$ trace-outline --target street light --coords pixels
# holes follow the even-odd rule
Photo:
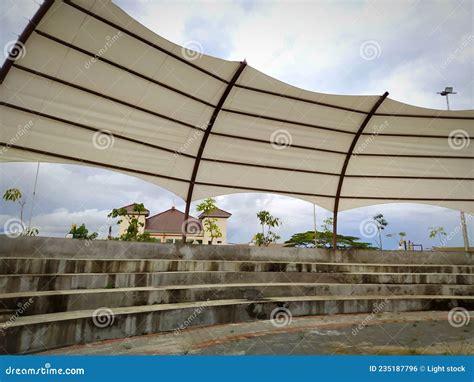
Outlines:
[[[469,238],[468,236],[466,222],[465,217],[465,213],[462,211],[460,211],[461,226],[462,228],[464,245],[465,251],[469,251]],[[450,110],[449,99],[449,95],[452,94],[458,94],[455,92],[453,92],[453,87],[445,87],[445,89],[446,90],[436,93],[446,97],[447,107],[448,110]]]
[[[449,101],[449,94],[458,94],[455,92],[453,92],[453,87],[445,87],[445,90],[437,93],[438,94],[442,95],[440,96],[445,96],[446,98],[447,105],[447,109],[450,110]]]

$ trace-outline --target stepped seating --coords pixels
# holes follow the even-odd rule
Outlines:
[[[188,327],[221,324],[253,320],[269,319],[276,308],[285,308],[285,313],[293,316],[390,311],[448,310],[456,306],[474,309],[474,268],[471,254],[466,254],[406,253],[404,258],[398,253],[374,252],[370,254],[353,252],[341,253],[319,250],[233,248],[229,247],[185,247],[151,244],[110,242],[78,247],[78,240],[30,238],[0,239],[0,353],[31,353],[73,344],[174,330],[177,334]]]

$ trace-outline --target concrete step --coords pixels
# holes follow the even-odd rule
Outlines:
[[[100,340],[127,337],[174,330],[177,336],[188,327],[213,325],[266,319],[270,319],[273,311],[276,325],[281,325],[285,322],[291,323],[291,316],[350,313],[366,313],[373,314],[384,311],[394,312],[400,311],[449,310],[456,305],[471,310],[474,306],[474,297],[444,296],[317,296],[268,298],[264,300],[250,300],[240,299],[203,301],[188,303],[148,305],[97,310],[86,310],[19,317],[6,328],[7,335],[0,337],[0,351],[9,354],[30,353],[75,344]],[[276,308],[281,314],[275,316]]]
[[[474,284],[474,274],[456,274],[448,273],[444,274],[422,273],[411,274],[405,273],[308,273],[286,272],[167,272],[153,273],[96,273],[45,275],[41,274],[28,274],[0,275],[0,291],[7,293],[53,290],[86,289],[91,287],[98,288],[116,288],[162,286],[167,285],[223,284],[244,283],[273,283],[277,282],[314,283],[352,283],[381,284],[454,284],[470,285]]]
[[[5,322],[15,315],[15,309],[18,307],[16,306],[10,309],[6,308],[1,309],[2,305],[2,304],[0,304],[0,322]],[[0,329],[1,331],[1,327]]]
[[[308,248],[283,248],[238,246],[226,245],[209,247],[201,245],[181,245],[117,241],[113,240],[95,240],[90,243],[79,240],[45,237],[27,237],[9,238],[5,235],[0,235],[0,257],[29,257],[36,256],[60,258],[74,258],[105,259],[109,258],[146,259],[234,260],[249,261],[261,260],[266,261],[285,261],[357,263],[414,264],[457,264],[474,265],[474,252],[432,251],[401,251],[349,250],[336,250]]]
[[[369,284],[335,284],[277,283],[270,284],[222,284],[127,288],[48,291],[14,293],[0,294],[0,308],[13,310],[20,306],[28,306],[21,316],[94,309],[105,306],[109,308],[128,307],[144,305],[165,304],[172,304],[185,302],[238,299],[259,300],[284,296],[288,297],[309,296],[347,296],[356,295],[360,296],[423,295],[474,296],[474,285],[446,285],[420,284],[416,285],[398,284],[385,285]]]
[[[473,274],[474,266],[462,265],[430,265],[384,264],[332,263],[312,262],[236,261],[222,260],[218,261],[198,260],[171,260],[165,259],[149,260],[128,260],[110,259],[106,260],[76,259],[26,258],[11,258],[0,258],[2,265],[0,269],[1,274],[33,274],[86,273],[115,273],[174,272],[178,271],[199,272],[207,271],[212,272],[224,271],[229,272],[305,272],[328,273],[355,272],[378,273],[450,273]]]

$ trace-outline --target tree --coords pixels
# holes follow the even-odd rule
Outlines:
[[[24,206],[27,202],[23,200],[23,196],[19,188],[12,188],[6,190],[3,196],[4,201],[18,202],[20,205],[20,219],[23,223],[23,212]]]
[[[447,234],[445,231],[444,227],[429,227],[429,238],[435,239],[438,237],[440,242],[440,246],[443,246],[444,244],[442,238],[447,236]]]
[[[146,210],[143,203],[135,203],[133,209],[134,214],[129,214],[125,208],[113,209],[108,215],[109,218],[115,218],[119,217],[122,218],[117,221],[117,224],[121,224],[124,218],[128,222],[128,226],[126,232],[120,236],[120,240],[127,241],[155,241],[155,239],[150,237],[150,233],[140,233],[140,229],[144,227],[144,223],[140,222],[137,216],[145,214]]]
[[[69,234],[72,234],[73,238],[76,239],[94,240],[98,235],[98,233],[94,232],[93,233],[89,235],[89,232],[84,223],[80,226],[78,228],[76,224],[72,224],[71,227]]]
[[[372,218],[376,226],[378,233],[378,245],[380,250],[384,249],[383,248],[382,241],[382,235],[381,233],[385,228],[388,224],[383,215],[384,214],[379,213]]]
[[[293,234],[290,239],[285,242],[287,247],[315,247],[315,241],[318,248],[327,248],[332,246],[332,239],[333,235],[332,231],[317,232],[315,236],[314,230],[305,232]],[[338,247],[364,249],[373,249],[371,243],[359,242],[360,238],[352,236],[337,235],[337,243]]]
[[[222,237],[222,233],[217,223],[217,219],[209,217],[206,217],[203,221],[204,228],[211,238],[211,244],[213,244],[213,240]],[[196,209],[200,212],[205,215],[209,215],[218,208],[215,203],[215,199],[211,198],[204,199],[204,201],[197,205]]]
[[[323,223],[321,227],[324,232],[332,232],[333,228],[333,218],[331,217],[329,217],[324,220],[323,219]]]
[[[402,245],[404,240],[407,235],[405,232],[400,232],[397,234],[387,234],[386,237],[395,238],[395,235],[398,235],[399,237],[399,245]]]
[[[268,246],[270,243],[275,242],[281,237],[271,231],[271,229],[279,226],[282,224],[280,219],[272,216],[268,211],[263,210],[257,213],[257,217],[259,220],[262,228],[262,232],[258,233],[254,236],[255,244],[259,246]]]

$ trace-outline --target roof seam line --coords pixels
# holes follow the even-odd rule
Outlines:
[[[363,114],[367,116],[368,112],[347,107],[340,106],[303,98],[284,94],[271,91],[263,89],[256,88],[248,86],[236,84],[235,87],[247,90],[258,92],[275,96],[294,100],[313,104],[325,107],[348,111]]]
[[[136,34],[96,14],[76,4],[69,0],[63,0],[64,3],[91,17],[95,18],[103,23],[108,25],[140,41],[145,44],[150,46],[163,53],[183,63],[216,79],[224,83],[228,83],[228,81],[213,73],[175,54]]]
[[[201,103],[210,107],[215,108],[215,105],[185,92],[175,88],[160,81],[154,79],[144,74],[135,71],[122,65],[101,56],[88,51],[49,34],[39,30],[34,30],[37,34],[56,43],[79,52],[83,54],[94,58],[109,65],[124,71],[131,74],[169,90],[176,93],[200,103]]]

